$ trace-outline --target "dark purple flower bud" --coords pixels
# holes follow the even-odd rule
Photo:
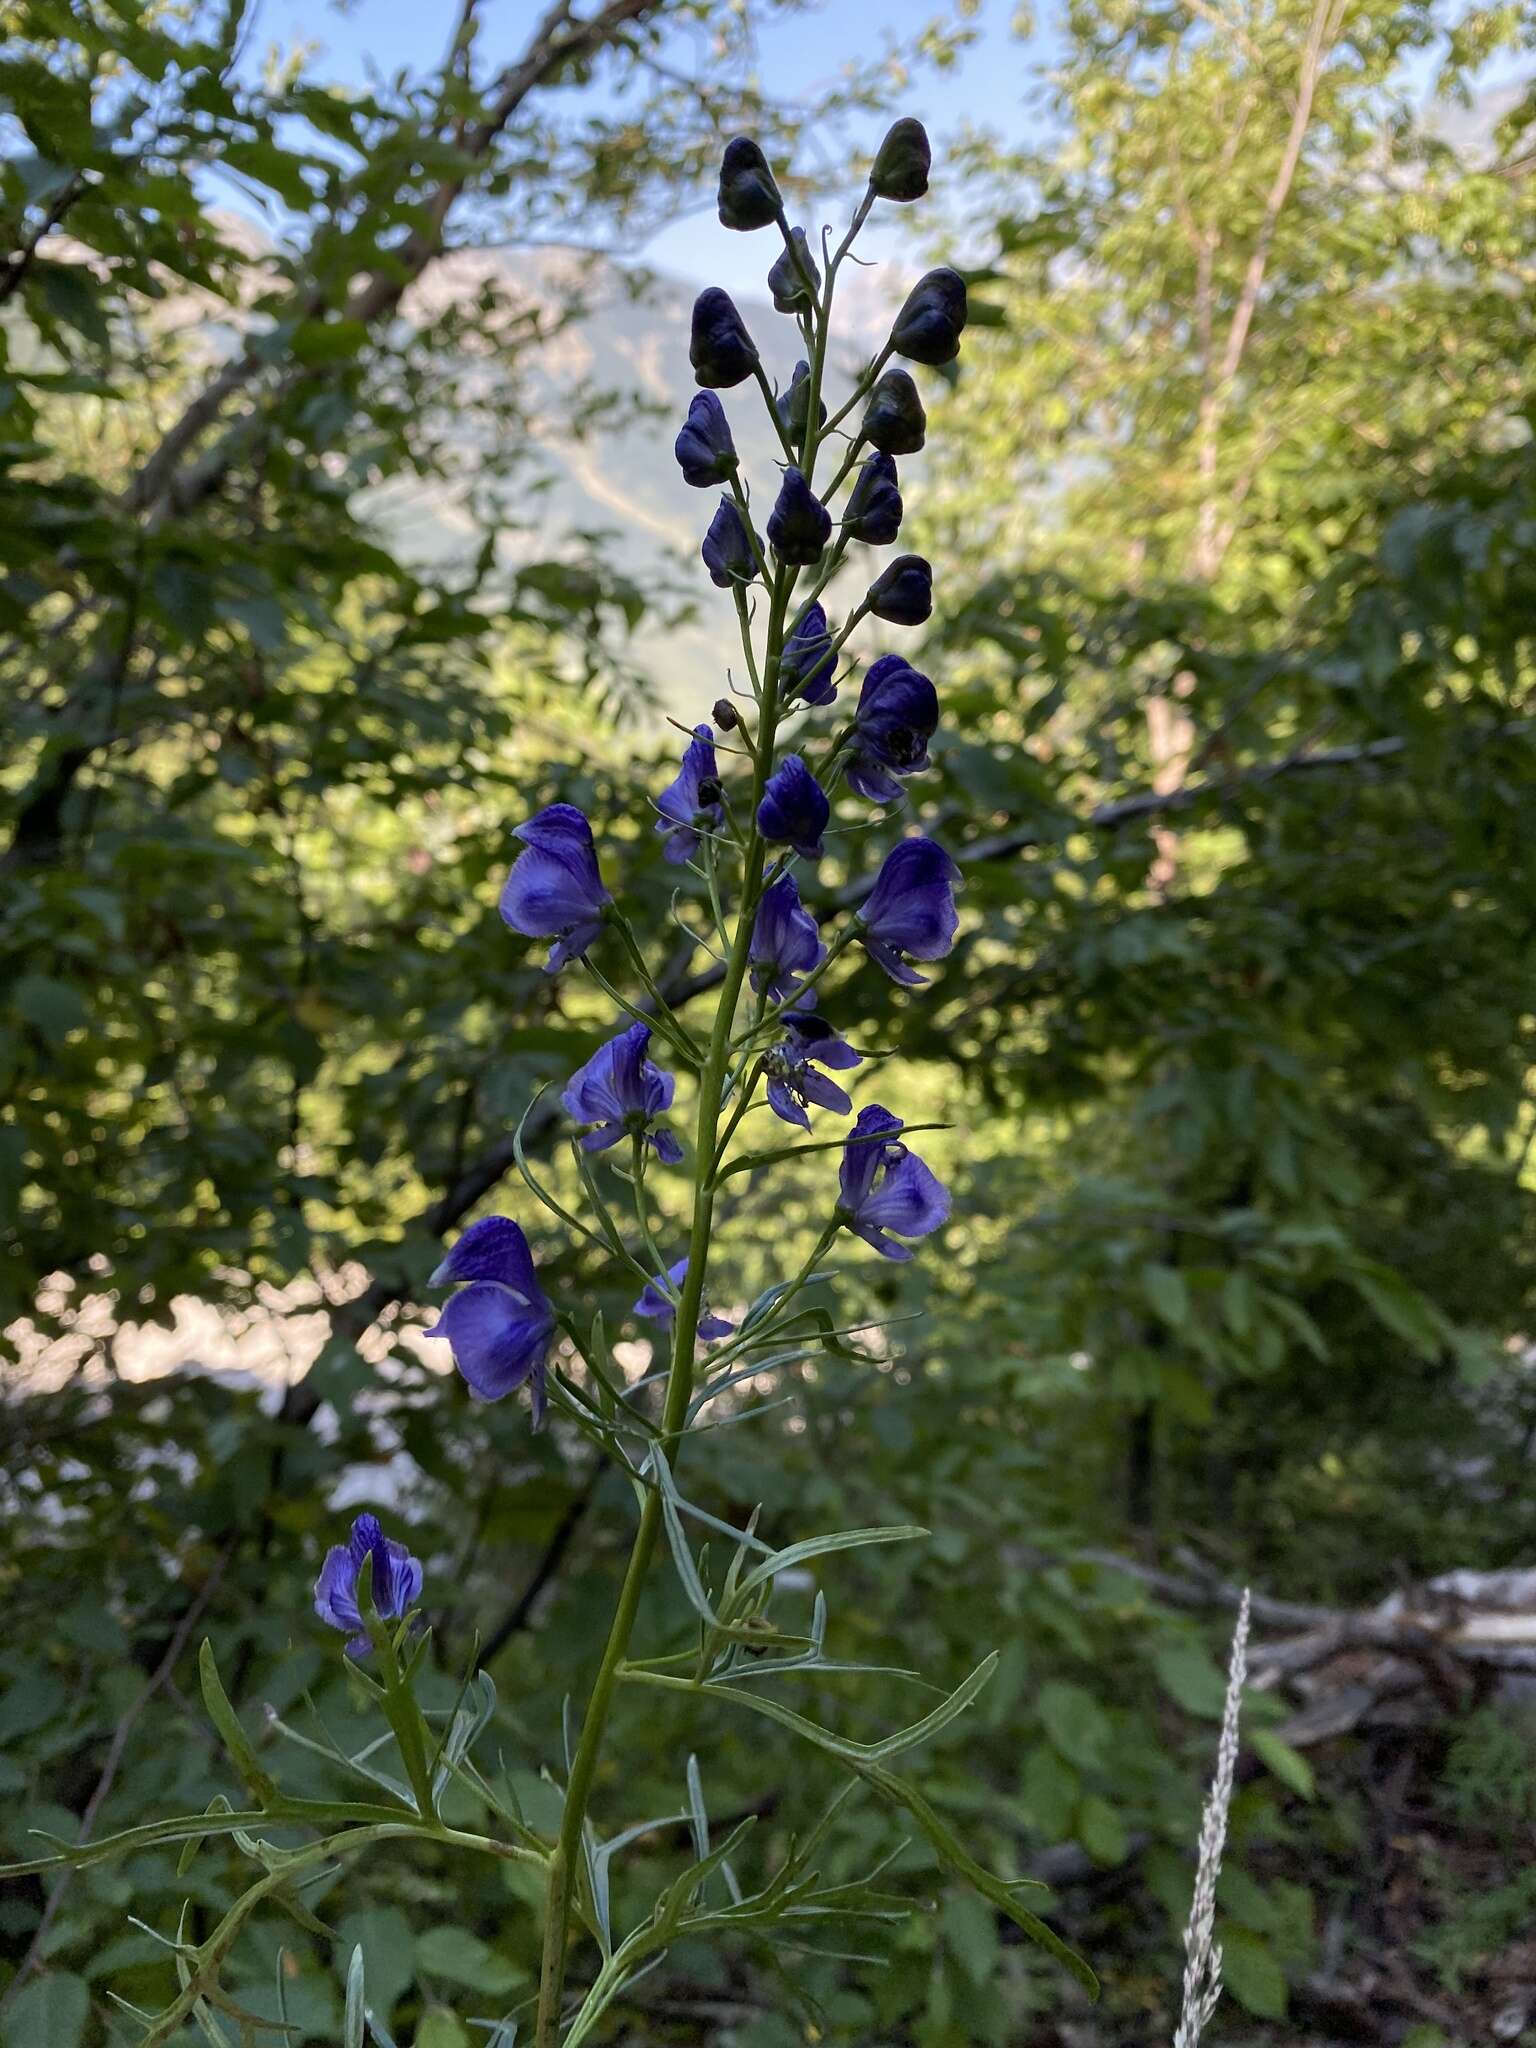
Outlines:
[[[689,1261],[686,1256],[667,1269],[666,1280],[670,1285],[665,1287],[659,1277],[647,1282],[631,1312],[637,1317],[654,1320],[669,1328],[674,1323],[677,1309],[676,1295],[680,1292],[686,1277]],[[714,1342],[733,1334],[735,1325],[704,1308],[699,1315],[696,1334],[700,1342]]]
[[[925,445],[926,415],[916,384],[908,372],[896,366],[883,372],[873,389],[861,426],[862,439],[883,453],[894,456],[915,453]]]
[[[964,280],[953,270],[943,266],[927,273],[913,288],[898,315],[891,332],[890,344],[896,354],[929,366],[940,366],[954,360],[959,353],[960,337],[967,320],[967,298]]]
[[[706,387],[731,388],[753,375],[759,360],[758,352],[732,299],[722,288],[710,287],[698,296],[693,309],[689,358],[699,384]]]
[[[818,1065],[840,1071],[860,1064],[860,1055],[817,1013],[793,1012],[784,1016],[785,1038],[765,1056],[766,1097],[773,1110],[782,1120],[809,1130],[808,1105],[824,1107],[844,1116],[852,1113],[851,1099],[841,1087],[817,1070]]]
[[[903,793],[898,777],[922,772],[930,765],[926,746],[938,723],[938,702],[933,683],[898,655],[881,656],[865,674],[853,728],[853,752],[847,769],[850,786],[869,801],[886,804],[900,800]]]
[[[814,494],[798,467],[790,466],[785,469],[778,497],[767,522],[767,535],[781,563],[813,565],[820,560],[831,535],[831,515]]]
[[[878,197],[904,203],[923,197],[928,188],[931,154],[929,139],[921,122],[910,116],[896,121],[886,134],[876,155],[869,182]]]
[[[371,1559],[371,1606],[381,1621],[400,1620],[420,1597],[423,1580],[422,1566],[401,1543],[385,1537],[377,1517],[365,1512],[355,1518],[348,1544],[329,1549],[314,1587],[314,1610],[322,1621],[348,1635],[347,1653],[357,1658],[368,1654],[372,1646],[358,1598],[358,1579],[364,1563]]]
[[[804,229],[796,226],[791,233],[792,249],[787,247],[770,269],[767,281],[776,310],[791,315],[812,309],[820,280],[820,272],[811,254]]]
[[[886,453],[875,453],[862,465],[845,507],[842,523],[847,538],[869,545],[886,546],[896,538],[902,521],[903,507],[894,459]]]
[[[812,973],[826,956],[826,947],[820,940],[815,919],[803,908],[796,883],[787,872],[763,891],[756,914],[749,951],[753,990],[777,1004],[791,1000],[800,985],[798,977]]]
[[[720,589],[751,582],[756,577],[758,556],[754,549],[753,538],[732,498],[722,497],[701,545],[701,555],[713,583]]]
[[[553,1310],[539,1283],[532,1256],[522,1229],[507,1217],[491,1216],[469,1226],[431,1276],[430,1285],[466,1284],[446,1305],[437,1324],[423,1334],[448,1340],[457,1368],[476,1397],[493,1402],[529,1382],[534,1428],[542,1427],[546,1402],[546,1356],[557,1327]]]
[[[896,1238],[921,1238],[938,1229],[950,1217],[950,1195],[927,1165],[898,1140],[904,1123],[881,1105],[870,1104],[861,1111],[843,1151],[837,1219],[888,1260],[908,1261],[912,1250]]]
[[[779,672],[781,687],[786,698],[799,694],[806,704],[822,705],[836,698],[835,662],[825,609],[817,602],[809,606],[789,637],[780,655]]]
[[[774,176],[758,143],[740,135],[727,144],[722,161],[718,192],[718,216],[723,227],[739,231],[752,231],[773,223],[782,212],[782,201]]]
[[[675,1090],[675,1076],[657,1067],[646,1055],[652,1028],[638,1021],[608,1041],[577,1071],[562,1093],[562,1105],[574,1122],[588,1126],[579,1142],[585,1151],[607,1150],[627,1135],[646,1137],[664,1164],[680,1164],[684,1155],[679,1141],[669,1130],[653,1128],[654,1119],[670,1108]]]
[[[824,851],[822,836],[830,816],[829,800],[799,754],[788,754],[768,781],[757,812],[757,825],[766,841],[790,844],[799,855],[810,860],[819,859]]]
[[[555,972],[571,958],[580,958],[600,932],[606,907],[613,901],[601,881],[591,827],[580,809],[560,802],[544,809],[512,834],[526,847],[514,863],[499,899],[501,919],[522,935],[557,938],[546,962],[546,972]]]
[[[866,607],[873,615],[891,623],[917,626],[929,618],[932,611],[932,569],[926,558],[915,555],[904,555],[893,559],[871,585],[866,595]]]
[[[925,986],[927,981],[904,962],[903,954],[925,962],[942,958],[952,950],[959,921],[953,891],[961,876],[955,863],[937,843],[924,836],[901,840],[886,857],[871,892],[856,914],[860,937],[870,955],[893,980],[908,986]]]
[[[736,729],[740,722],[739,714],[728,698],[721,698],[712,706],[712,716],[715,724],[727,732]]]
[[[728,481],[738,468],[738,459],[724,408],[712,391],[702,391],[692,399],[686,420],[676,439],[675,454],[686,482],[692,486],[705,487]]]
[[[719,832],[725,819],[711,726],[700,724],[685,754],[680,772],[656,801],[661,815],[655,829],[664,836],[663,851],[665,860],[676,864],[688,860],[697,849],[702,831]]]
[[[775,399],[775,407],[786,433],[793,442],[803,439],[809,409],[810,391],[810,374],[808,362],[802,360],[796,363],[788,388]],[[827,409],[824,401],[818,400],[819,424],[824,425],[827,418]]]

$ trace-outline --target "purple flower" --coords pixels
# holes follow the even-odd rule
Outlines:
[[[799,754],[787,755],[768,781],[757,812],[758,828],[769,842],[788,842],[799,855],[810,860],[819,859],[824,851],[822,837],[830,816],[829,800]]]
[[[902,117],[889,129],[876,155],[869,179],[871,189],[880,197],[902,203],[911,202],[927,193],[932,150],[922,122],[910,117]]]
[[[581,957],[597,936],[611,898],[601,881],[590,823],[576,806],[559,803],[548,806],[513,832],[526,848],[514,863],[499,899],[500,916],[512,929],[526,936],[556,937],[546,963],[546,972],[555,972],[570,959]]]
[[[738,231],[752,231],[772,223],[782,213],[782,201],[773,174],[759,145],[753,139],[740,135],[728,142],[723,156],[718,187],[718,216],[723,226]]]
[[[808,362],[802,359],[795,364],[788,387],[774,401],[775,409],[786,433],[792,441],[802,439],[809,414],[810,394],[810,371]],[[827,408],[824,400],[818,399],[819,425],[826,425]]]
[[[926,415],[915,383],[909,372],[894,366],[883,372],[875,385],[861,425],[861,438],[875,448],[893,456],[918,452],[925,445]]]
[[[826,613],[818,601],[809,606],[784,645],[779,662],[779,676],[786,698],[798,693],[804,703],[820,705],[833,701],[836,695],[835,663]]]
[[[960,336],[967,321],[967,295],[964,281],[955,270],[943,266],[929,272],[914,286],[897,317],[889,340],[894,353],[926,365],[941,366],[954,360],[960,349]]]
[[[886,654],[873,663],[864,678],[853,728],[853,753],[847,770],[850,787],[870,801],[883,804],[900,800],[903,793],[898,777],[920,773],[930,765],[926,748],[938,722],[938,702],[933,683],[899,656]]]
[[[723,824],[724,813],[711,726],[700,723],[684,755],[681,771],[656,801],[661,815],[655,830],[664,835],[663,853],[666,860],[676,864],[688,860],[698,847],[702,830],[718,832]]]
[[[932,569],[926,559],[916,555],[904,555],[894,559],[868,589],[864,603],[872,614],[891,623],[906,625],[921,625],[932,613]]]
[[[951,1212],[950,1196],[929,1167],[897,1140],[904,1127],[902,1121],[880,1105],[872,1104],[862,1109],[844,1149],[840,1172],[839,1220],[884,1257],[903,1262],[912,1257],[911,1249],[886,1233],[908,1238],[922,1238],[942,1226]]]
[[[364,1512],[355,1519],[348,1544],[329,1549],[314,1587],[314,1608],[320,1619],[348,1635],[347,1652],[356,1658],[368,1654],[372,1646],[358,1598],[358,1580],[364,1562],[372,1558],[370,1600],[380,1621],[401,1619],[419,1598],[423,1581],[422,1567],[403,1544],[386,1538],[376,1516]]]
[[[826,956],[826,947],[820,940],[815,919],[803,908],[794,877],[786,872],[764,890],[757,909],[749,951],[752,987],[776,1004],[791,1000],[800,984],[796,977],[811,973]]]
[[[751,582],[757,573],[757,554],[754,550],[753,538],[734,501],[723,495],[701,546],[701,554],[712,582],[720,589]]]
[[[534,1428],[542,1427],[546,1402],[546,1356],[557,1327],[553,1310],[542,1289],[524,1233],[514,1221],[494,1215],[469,1226],[431,1276],[431,1286],[467,1283],[445,1306],[437,1324],[423,1334],[449,1341],[457,1369],[478,1399],[496,1401],[529,1381]]]
[[[768,1077],[766,1098],[777,1115],[786,1122],[810,1130],[807,1106],[816,1105],[847,1116],[853,1110],[850,1098],[843,1089],[816,1069],[817,1065],[841,1071],[860,1064],[860,1056],[819,1014],[792,1011],[784,1016],[785,1039],[765,1056],[764,1065]]]
[[[656,1320],[669,1328],[675,1320],[676,1304],[672,1294],[680,1290],[686,1277],[689,1261],[686,1256],[668,1268],[666,1279],[670,1284],[670,1293],[659,1278],[647,1282],[631,1312],[638,1317]],[[699,1316],[696,1333],[699,1340],[706,1343],[717,1341],[734,1333],[735,1326],[730,1322],[703,1309]]]
[[[884,546],[895,540],[901,525],[903,509],[894,459],[887,453],[875,453],[862,466],[846,504],[842,524],[847,538],[869,545]]]
[[[651,1026],[638,1021],[608,1041],[574,1075],[562,1094],[562,1104],[574,1122],[589,1126],[580,1140],[583,1150],[598,1151],[613,1147],[625,1134],[646,1136],[663,1164],[679,1164],[685,1155],[679,1141],[669,1130],[652,1128],[653,1120],[672,1105],[676,1078],[645,1057],[651,1034]]]
[[[778,497],[767,522],[767,536],[782,563],[813,566],[821,558],[831,534],[831,515],[814,494],[798,467],[790,466],[785,469]]]
[[[693,310],[689,354],[699,386],[729,389],[753,375],[760,357],[740,314],[729,295],[722,288],[709,287],[697,297]]]
[[[812,308],[814,292],[820,282],[819,270],[811,254],[804,229],[796,226],[790,233],[793,250],[786,248],[769,270],[767,281],[775,309],[784,314],[792,315]]]
[[[677,436],[674,451],[686,482],[694,486],[703,487],[726,482],[738,467],[738,459],[726,414],[714,391],[706,390],[698,393],[691,401],[687,417]]]
[[[869,896],[856,914],[862,941],[868,952],[892,979],[909,986],[926,986],[926,980],[903,962],[902,954],[926,961],[942,958],[952,950],[958,923],[953,891],[961,876],[950,856],[932,839],[917,837],[901,840],[886,857]]]

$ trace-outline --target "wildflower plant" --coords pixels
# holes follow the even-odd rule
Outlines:
[[[1029,1883],[984,1869],[896,1761],[948,1728],[987,1685],[995,1652],[930,1710],[873,1740],[831,1731],[789,1704],[800,1676],[871,1668],[836,1659],[825,1593],[793,1610],[798,1567],[862,1546],[921,1539],[906,1525],[804,1534],[780,1546],[709,1516],[683,1490],[696,1438],[730,1389],[835,1351],[856,1360],[817,1289],[836,1245],[904,1262],[950,1218],[951,1196],[909,1141],[922,1130],[877,1100],[853,1108],[866,1057],[841,1034],[839,987],[871,962],[914,993],[956,943],[958,867],[934,839],[900,835],[838,920],[817,917],[816,874],[835,820],[888,816],[925,768],[941,705],[933,682],[897,653],[872,660],[849,707],[850,638],[866,616],[914,627],[933,609],[930,564],[910,553],[868,570],[864,596],[835,624],[827,606],[834,577],[864,549],[896,542],[904,511],[895,458],[922,447],[925,411],[905,361],[942,367],[956,358],[967,313],[963,279],[941,268],[913,287],[886,342],[843,397],[828,389],[836,282],[876,202],[909,203],[927,191],[929,148],[921,124],[907,118],[891,128],[841,241],[790,224],[772,167],[755,141],[737,137],[723,154],[718,217],[729,230],[778,234],[768,288],[804,350],[787,390],[774,390],[741,312],[718,287],[698,297],[689,353],[700,388],[675,441],[686,482],[721,493],[701,539],[705,570],[734,607],[742,658],[733,693],[690,729],[676,774],[653,799],[663,855],[685,879],[716,963],[713,1014],[702,1024],[669,1004],[586,816],[559,802],[520,824],[499,911],[512,932],[550,942],[549,973],[587,973],[618,1011],[613,1034],[567,1082],[560,1097],[582,1195],[574,1209],[556,1199],[515,1144],[524,1187],[635,1285],[634,1320],[660,1363],[633,1382],[617,1367],[603,1321],[546,1294],[520,1222],[490,1215],[465,1230],[431,1278],[445,1298],[433,1327],[474,1398],[527,1397],[534,1430],[550,1415],[589,1438],[630,1484],[636,1514],[630,1556],[595,1672],[568,1711],[564,1756],[544,1761],[560,1793],[557,1830],[535,1829],[475,1760],[497,1700],[490,1676],[471,1670],[449,1715],[428,1715],[416,1697],[429,1639],[422,1566],[368,1514],[324,1560],[314,1604],[389,1732],[354,1756],[326,1751],[361,1789],[344,1803],[285,1794],[229,1703],[205,1643],[203,1696],[245,1790],[243,1800],[41,1857],[26,1870],[80,1867],[152,1844],[230,1836],[262,1872],[203,1942],[169,1941],[180,1989],[161,2012],[142,2015],[144,2048],[169,2042],[189,2020],[215,2045],[248,2038],[250,2022],[220,1985],[220,1968],[250,1917],[269,1902],[298,1907],[304,1885],[384,1843],[415,1839],[534,1871],[542,1907],[540,1980],[532,2009],[486,2021],[497,2048],[530,2031],[535,2048],[573,2048],[592,2037],[615,1998],[676,1942],[704,1937],[799,1940],[836,1922],[898,1918],[907,1904],[878,1878],[833,1883],[820,1873],[824,1842],[859,1787],[897,1810],[943,1866],[1093,1988],[1092,1974],[1022,1902]],[[662,1820],[598,1810],[593,1794],[620,1691],[665,1693],[697,1710],[702,1743],[718,1713],[767,1720],[819,1753],[833,1781],[821,1819],[770,1863],[755,1856],[747,1819],[716,1840],[695,1761]],[[737,1311],[716,1220],[721,1191],[734,1174],[768,1175],[789,1163],[822,1178],[824,1219],[802,1264]],[[617,1922],[610,1881],[615,1860],[644,1833],[678,1820],[689,1827],[695,1859],[632,1925]],[[719,392],[746,388],[765,405],[783,462],[754,495]],[[651,1658],[632,1654],[637,1620],[664,1563],[694,1611],[688,1639]],[[343,2048],[391,2048],[387,2015],[371,2012],[359,1951],[350,1972]],[[448,1792],[468,1792],[482,1824],[460,1828],[444,1817]],[[274,1720],[271,1735],[316,1745]]]

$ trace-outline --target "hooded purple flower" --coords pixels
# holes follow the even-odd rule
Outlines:
[[[887,856],[870,893],[856,915],[861,939],[870,955],[892,979],[908,986],[925,986],[927,981],[903,962],[902,954],[926,961],[942,958],[952,950],[958,923],[953,891],[961,876],[952,858],[934,841],[924,837],[902,839]]]
[[[681,771],[656,801],[661,815],[655,829],[664,836],[664,859],[674,864],[688,860],[698,848],[701,831],[719,832],[725,820],[711,727],[703,723],[694,729],[694,737],[684,755]]]
[[[873,389],[861,426],[861,438],[880,451],[894,456],[918,452],[925,445],[926,415],[915,383],[910,374],[899,367],[892,367],[883,372]]]
[[[916,555],[904,555],[894,559],[870,585],[864,604],[874,616],[898,625],[920,625],[929,618],[933,607],[931,566],[926,559]]]
[[[401,1619],[414,1604],[422,1591],[423,1568],[401,1543],[386,1538],[377,1517],[365,1512],[355,1519],[348,1544],[329,1549],[314,1587],[314,1609],[321,1620],[348,1635],[347,1652],[356,1658],[368,1654],[372,1646],[358,1598],[358,1580],[364,1562],[372,1559],[370,1595],[374,1611],[382,1621]]]
[[[749,137],[737,136],[727,143],[722,160],[718,190],[718,216],[723,226],[738,231],[752,231],[772,223],[782,213],[782,201],[773,174],[759,145]]]
[[[590,823],[576,806],[556,802],[513,831],[526,849],[516,859],[499,898],[501,919],[522,935],[557,938],[545,964],[552,974],[572,958],[580,958],[600,933],[605,909],[613,901],[601,881]]]
[[[657,1320],[668,1328],[674,1323],[677,1303],[658,1278],[647,1282],[631,1312],[639,1318]],[[734,1333],[735,1324],[704,1309],[699,1316],[696,1333],[699,1340],[706,1343],[717,1341]],[[689,1261],[686,1256],[669,1267],[666,1277],[674,1293],[680,1290],[686,1277]]]
[[[916,283],[901,309],[891,331],[890,344],[895,353],[928,366],[941,366],[954,360],[960,349],[960,336],[967,322],[967,293],[964,281],[955,270],[943,266],[930,271]]]
[[[850,787],[870,801],[883,804],[898,801],[904,795],[898,777],[918,773],[930,766],[926,748],[938,722],[938,703],[933,683],[899,656],[886,654],[873,663],[864,678],[853,728],[853,753],[847,770]]]
[[[784,645],[779,662],[779,677],[786,697],[798,694],[806,704],[824,705],[836,697],[835,664],[826,614],[819,601],[809,606]]]
[[[698,392],[691,402],[685,422],[677,435],[674,452],[686,482],[692,486],[705,487],[726,482],[738,467],[738,459],[728,421],[723,406],[712,390]]]
[[[709,388],[731,388],[753,375],[759,361],[758,351],[732,298],[720,287],[709,287],[697,297],[692,314],[690,358],[699,386]]]
[[[811,566],[820,560],[831,534],[831,516],[797,467],[789,466],[784,471],[780,491],[767,523],[767,536],[782,563]]]
[[[765,1096],[779,1118],[809,1131],[808,1105],[824,1107],[846,1116],[852,1112],[851,1099],[841,1087],[816,1070],[818,1065],[837,1070],[848,1069],[860,1063],[860,1056],[820,1015],[807,1012],[791,1012],[784,1017],[785,1039],[766,1055],[764,1064],[768,1079]]]
[[[767,280],[775,309],[784,314],[792,315],[810,310],[820,283],[820,272],[812,256],[804,228],[796,226],[791,232],[791,247],[787,247],[770,268]]]
[[[939,1228],[950,1216],[951,1197],[928,1166],[897,1140],[904,1127],[902,1121],[880,1105],[871,1104],[860,1112],[842,1155],[838,1219],[884,1257],[901,1263],[913,1257],[910,1248],[891,1237],[920,1238]]]
[[[753,538],[734,501],[723,495],[701,546],[701,554],[712,582],[720,589],[751,582],[757,574],[757,554],[754,550]]]
[[[758,905],[749,950],[753,990],[777,1004],[791,1000],[800,984],[796,977],[811,973],[826,956],[826,947],[820,940],[815,919],[803,908],[794,877],[786,872],[764,890]]]
[[[818,860],[824,851],[822,836],[830,817],[829,800],[799,754],[787,755],[769,779],[757,812],[758,828],[769,842],[788,842],[801,857]]]
[[[803,358],[795,364],[788,387],[775,400],[775,410],[786,432],[793,442],[803,439],[809,414],[810,394],[810,366]],[[827,415],[825,400],[818,399],[818,424],[825,426]]]
[[[542,1289],[524,1233],[516,1223],[501,1215],[480,1220],[464,1231],[429,1279],[432,1286],[467,1283],[445,1306],[437,1324],[423,1334],[449,1341],[457,1369],[477,1398],[493,1402],[529,1381],[534,1428],[542,1427],[546,1402],[546,1355],[557,1328],[553,1310]]]
[[[893,542],[898,535],[903,515],[903,504],[899,489],[896,465],[890,454],[876,452],[863,463],[846,503],[842,523],[847,538],[869,545],[882,546]]]
[[[685,1155],[679,1141],[669,1130],[652,1128],[653,1120],[672,1105],[676,1077],[658,1068],[645,1054],[651,1035],[651,1026],[638,1021],[608,1041],[574,1075],[562,1094],[562,1104],[574,1122],[591,1126],[580,1139],[583,1150],[598,1151],[612,1147],[626,1134],[646,1136],[663,1164],[679,1164]]]

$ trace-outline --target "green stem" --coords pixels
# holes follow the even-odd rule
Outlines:
[[[588,1807],[618,1676],[625,1659],[662,1527],[662,1497],[656,1488],[646,1493],[630,1557],[570,1770],[559,1836],[549,1869],[534,2048],[558,2048],[569,1927]],[[685,1427],[693,1383],[694,1357],[713,1224],[714,1194],[706,1175],[717,1150],[723,1090],[731,1056],[731,1029],[748,965],[748,953],[767,850],[754,824],[749,838],[736,927],[699,1084],[695,1155],[696,1189],[687,1270],[676,1315],[673,1353],[662,1418],[662,1435],[670,1456]],[[793,575],[780,570],[773,583],[764,662],[765,681],[751,804],[754,817],[771,768],[778,710],[775,676]]]

